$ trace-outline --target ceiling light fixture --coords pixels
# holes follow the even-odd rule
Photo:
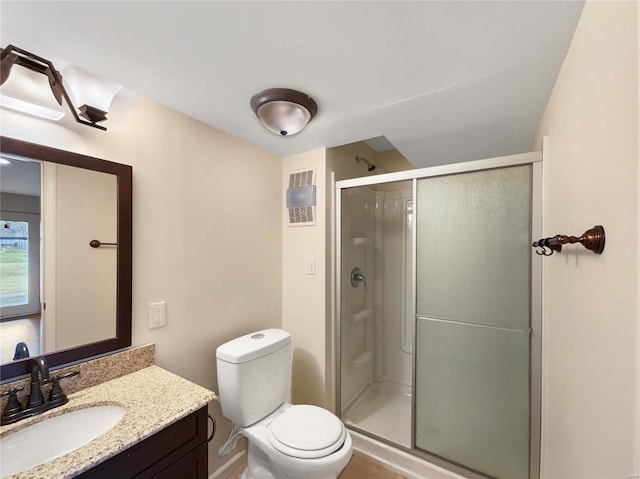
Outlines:
[[[2,106],[34,115],[50,119],[57,120],[64,116],[64,110],[61,109],[63,98],[77,122],[105,131],[106,127],[96,124],[105,120],[109,105],[121,86],[109,81],[101,80],[94,75],[84,73],[84,77],[79,77],[79,72],[70,75],[72,92],[78,101],[86,101],[91,98],[92,105],[85,103],[81,105],[77,112],[62,81],[62,77],[51,62],[34,54],[8,44],[6,48],[0,50],[0,84],[2,88],[2,94],[0,98]],[[49,99],[43,100],[43,92],[47,88],[37,88],[38,74],[43,74],[48,80],[48,85],[58,105]],[[11,83],[7,81],[13,71]],[[87,92],[98,92],[99,99],[96,95]],[[14,69],[16,64],[19,68]]]
[[[251,98],[250,104],[252,109],[265,127],[275,134],[282,136],[290,136],[298,133],[313,119],[317,112],[317,104],[311,97],[304,93],[295,90],[282,88],[273,88],[262,91]]]

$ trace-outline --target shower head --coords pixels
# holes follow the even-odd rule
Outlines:
[[[365,162],[367,165],[367,170],[370,172],[374,171],[376,168],[376,166],[375,165],[364,158],[362,157],[356,156],[355,160],[358,165],[361,162]]]

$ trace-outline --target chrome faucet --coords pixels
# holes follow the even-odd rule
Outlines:
[[[42,405],[45,401],[42,393],[41,386],[49,382],[50,379],[48,366],[44,357],[43,356],[39,356],[32,359],[33,364],[31,370],[31,378],[29,399],[27,405],[28,409]]]

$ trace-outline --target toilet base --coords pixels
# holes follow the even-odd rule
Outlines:
[[[258,448],[248,442],[247,443],[247,463],[244,471],[240,479],[277,479],[270,469],[270,462],[267,456]]]
[[[247,464],[240,479],[300,479],[299,475],[293,476],[289,475],[282,471],[276,471],[273,464],[265,453],[249,441],[247,441]],[[318,477],[312,479],[337,479],[337,474],[331,474]]]

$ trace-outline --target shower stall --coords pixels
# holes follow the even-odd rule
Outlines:
[[[338,181],[336,185],[336,342],[337,412],[350,429],[467,477],[488,477],[504,479],[531,479],[539,477],[540,258],[532,253],[531,238],[540,236],[541,154],[536,152],[507,157]]]

